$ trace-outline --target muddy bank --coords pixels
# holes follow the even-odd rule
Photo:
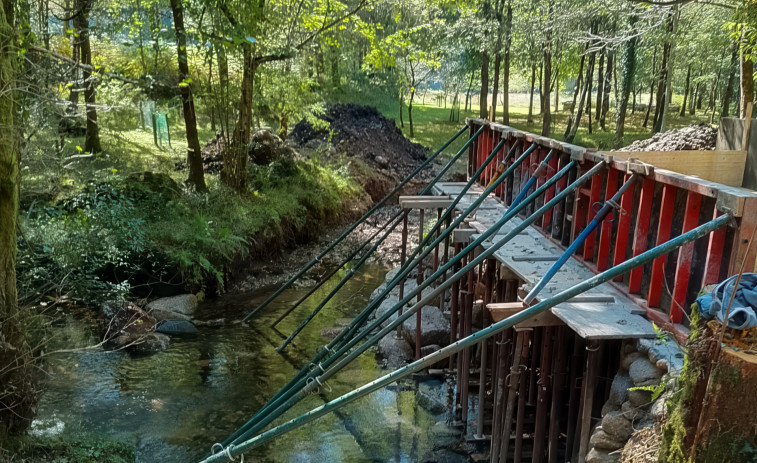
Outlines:
[[[277,255],[255,259],[248,268],[249,272],[234,282],[230,288],[231,293],[249,291],[269,286],[281,285],[288,280],[344,232],[352,223],[324,230],[309,242],[286,247]],[[338,245],[296,283],[295,287],[312,286],[332,268],[339,265],[352,253],[381,228],[378,238],[383,234],[384,226],[400,209],[397,205],[391,205],[378,210]],[[391,267],[399,265],[402,239],[402,226],[400,222],[366,262],[376,263]],[[408,218],[408,250],[414,249],[418,242],[418,213],[411,213]],[[353,260],[358,260],[370,246],[369,245]],[[376,243],[376,238],[371,243]]]

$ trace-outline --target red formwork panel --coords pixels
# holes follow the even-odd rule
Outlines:
[[[677,187],[670,185],[665,185],[663,189],[657,233],[657,240],[656,244],[659,245],[667,241],[670,237],[672,227]],[[663,286],[665,282],[665,278],[664,269],[667,256],[661,256],[653,261],[648,295],[647,299],[649,307],[660,307],[660,300]]]
[[[654,191],[654,181],[648,178],[644,178],[642,185],[636,224],[634,231],[634,237],[632,253],[634,257],[647,250],[649,229]],[[635,294],[640,293],[643,271],[643,267],[639,266],[631,270],[628,285],[630,293]]]
[[[702,284],[704,286],[717,283],[719,282],[720,273],[725,245],[727,228],[723,227],[710,234],[708,245],[707,256],[705,266],[705,271]],[[713,218],[716,218],[723,214],[715,208]]]
[[[599,246],[596,265],[598,271],[605,271],[609,266],[609,257],[611,245],[613,221],[619,220],[620,211],[616,210],[612,212],[612,220],[605,219],[601,227]],[[605,196],[605,201],[609,200],[614,196],[617,191],[620,172],[614,169],[607,169]]]
[[[679,250],[671,305],[669,313],[671,322],[676,323],[681,323],[683,316],[683,310],[685,306],[688,286],[691,274],[691,269],[694,250],[694,242],[683,245]],[[695,228],[698,224],[699,217],[702,200],[702,196],[695,192],[689,191],[687,196],[686,207],[684,215],[682,233],[685,233]]]
[[[630,188],[622,195],[618,221],[618,228],[616,236],[616,242],[613,260],[614,265],[619,265],[625,261],[631,222],[631,214],[634,196],[634,188]],[[630,179],[630,174],[625,174],[623,181],[626,182]],[[624,277],[618,276],[613,281],[622,281]]]
[[[559,170],[562,166],[562,160],[559,152],[553,154],[552,158],[549,160],[545,178],[547,180],[551,179]],[[545,191],[544,198],[544,202],[545,204],[554,198],[556,188],[559,188],[559,182],[565,178],[558,180],[558,186],[552,186]],[[552,218],[552,208],[551,210],[546,211],[543,217],[542,229],[546,230],[550,227]]]
[[[606,176],[601,173],[599,173],[592,178],[589,200],[587,223],[594,219],[596,215],[595,204],[599,203],[603,183]],[[592,231],[588,236],[584,244],[583,255],[584,260],[592,261],[594,257],[596,231]]]

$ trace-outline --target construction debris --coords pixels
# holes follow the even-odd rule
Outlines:
[[[701,123],[688,126],[680,129],[676,129],[656,134],[650,138],[636,141],[629,145],[621,149],[621,151],[668,151],[691,150],[715,150],[717,135],[717,129],[707,124]]]

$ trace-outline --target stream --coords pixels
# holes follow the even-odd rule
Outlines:
[[[49,364],[51,373],[33,427],[33,433],[76,437],[105,435],[134,445],[138,462],[198,462],[215,442],[220,442],[243,424],[313,356],[317,349],[329,341],[320,331],[345,325],[367,305],[371,292],[383,281],[388,268],[376,263],[365,265],[281,355],[274,350],[345,274],[344,268],[275,329],[269,327],[279,314],[306,292],[308,288],[287,289],[247,326],[235,322],[219,327],[198,327],[199,334],[172,337],[168,350],[149,356],[134,356],[124,352],[87,350],[55,357]],[[246,455],[259,462],[363,462],[468,461],[466,457],[447,450],[458,444],[458,436],[448,427],[450,391],[441,380],[409,381],[388,386],[307,425],[267,443]],[[334,391],[309,396],[285,415],[287,420],[385,374],[374,352],[365,353],[328,382]],[[201,304],[196,319],[239,320],[277,289],[270,287],[246,293],[231,293]],[[92,321],[69,315],[67,321],[56,328],[68,347],[96,344],[98,335]],[[436,406],[427,406],[431,396]]]

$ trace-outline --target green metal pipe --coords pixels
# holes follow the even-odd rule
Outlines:
[[[353,326],[361,327],[370,314],[410,270],[408,270],[403,274],[396,276],[387,286],[382,294],[367,307],[343,330],[323,350],[319,351],[308,365],[316,365],[344,338],[347,333],[354,334]],[[516,160],[514,164],[495,181],[491,182],[489,186],[479,198],[464,211],[458,219],[444,230],[438,240],[440,242],[447,237],[456,226],[463,221],[466,216],[476,209],[481,202],[501,183],[509,177],[534,149],[537,145],[533,145]],[[247,422],[243,428],[252,425],[259,416],[269,410],[271,404],[293,387],[301,382],[305,376],[310,375],[307,366],[302,369],[284,386]],[[475,183],[506,140],[502,140],[492,152],[487,160],[482,164],[447,210],[452,211],[464,195]],[[403,269],[412,269],[423,258],[427,255],[429,251],[419,258],[412,260],[420,250],[420,245],[410,256]],[[518,139],[501,163],[506,163],[520,144]],[[239,430],[225,441],[222,445],[228,445],[227,441],[236,437]],[[450,214],[446,214],[440,219],[449,218]],[[433,248],[433,244],[425,249]],[[460,150],[459,155],[464,151]]]
[[[384,290],[342,331],[338,335],[328,346],[333,346],[342,343],[343,339],[349,339],[365,322],[370,315],[381,303],[396,285],[403,281],[413,268],[420,262],[460,224],[483,203],[486,198],[503,182],[508,179],[537,146],[533,144],[495,181],[490,184],[478,198],[471,203],[436,239],[421,250],[420,246],[412,253],[405,265],[386,286]],[[447,210],[452,212],[468,189],[463,189]],[[472,185],[473,181],[478,178],[487,166],[486,162],[482,164],[466,186]]]
[[[269,304],[318,262],[354,230],[366,219],[370,216],[407,183],[424,168],[428,165],[445,149],[462,134],[467,130],[467,126],[464,126],[440,148],[429,157],[401,182],[392,189],[389,193],[366,212],[362,217],[346,230],[325,249],[303,267],[292,277],[255,309],[245,316],[243,322],[248,320]],[[483,125],[473,136],[468,139],[463,149],[467,148],[480,134],[484,128]],[[448,163],[446,169],[450,168]]]
[[[289,336],[275,351],[282,352],[287,346],[307,325],[321,310],[355,274],[357,270],[383,242],[400,222],[402,218],[399,213],[393,223],[387,228],[385,232],[354,266],[347,273],[341,280],[319,304],[311,312]]]
[[[269,408],[268,405],[279,398],[290,389],[301,382],[305,376],[309,376],[309,371],[306,367],[302,369],[281,389],[269,400],[267,404],[256,413],[248,422],[245,426],[250,425],[255,421],[260,414],[265,412]],[[431,190],[432,187],[451,166],[456,161],[462,156],[467,148],[480,134],[484,129],[483,125],[479,130],[474,133],[466,142],[458,152],[448,163],[445,167],[424,189],[420,194],[424,194]],[[357,321],[366,319],[361,319],[359,314],[359,316],[351,322],[350,326],[346,327],[342,332],[323,349],[317,353],[309,365],[317,365],[326,355],[341,339],[350,327]],[[284,289],[280,288],[272,296],[247,316],[244,320],[246,320],[277,296]],[[461,131],[450,140],[432,156],[435,156],[457,137],[463,130],[462,128]],[[475,176],[473,177],[464,190],[465,191],[470,188],[475,180]],[[299,276],[295,275],[289,282],[285,283],[285,287],[289,285]],[[227,445],[227,441],[235,437],[236,433],[225,440],[223,445]],[[393,283],[392,288],[399,282],[399,278],[390,283]],[[485,164],[479,169],[482,173],[486,165]],[[519,161],[521,162],[526,157],[522,155]],[[416,255],[419,249],[416,249],[412,255]],[[517,144],[515,144],[510,152],[513,152]],[[531,150],[535,147],[535,145],[528,149]],[[362,221],[368,214],[359,220]],[[513,167],[507,172],[512,172]],[[392,195],[391,194],[384,198],[385,199]],[[398,189],[396,186],[394,192]],[[475,208],[470,208],[468,209],[472,210]],[[352,227],[353,231],[356,227]],[[367,312],[365,308],[363,312]],[[499,181],[505,180],[503,178]],[[504,175],[501,177],[507,177]]]
[[[508,221],[565,175],[575,165],[573,160],[515,208],[510,208],[496,224],[471,243],[452,260],[440,268],[420,286],[415,289],[401,301],[345,344],[339,347],[336,353],[324,360],[323,364],[314,362],[322,373],[318,381],[325,381],[402,323],[420,308],[435,298],[455,281],[461,278],[482,261],[516,236],[521,231],[591,178],[604,166],[604,162],[600,162],[529,217],[504,238],[473,260],[413,306],[382,330],[345,357],[340,358],[369,333],[378,328],[405,304],[450,268],[464,255],[476,248]],[[301,380],[289,390],[289,400],[282,396],[264,407],[256,416],[263,416],[255,423],[249,421],[230,438],[232,443],[245,439],[260,430],[309,394],[315,383],[312,377]],[[331,365],[338,360],[337,365]]]
[[[417,372],[483,340],[523,322],[597,286],[668,253],[686,244],[702,237],[724,226],[732,219],[732,215],[728,213],[630,259],[535,305],[475,333],[409,365],[384,376],[289,421],[240,444],[232,446],[212,456],[200,463],[215,463],[229,457],[233,458],[279,436],[315,420],[364,396],[411,374]]]
[[[274,322],[270,326],[273,328],[286,318],[286,317],[313,294],[328,281],[343,267],[352,260],[375,238],[398,217],[402,214],[402,210],[388,220],[385,224],[380,227],[356,249],[352,252],[338,265],[318,282],[315,286],[310,289],[307,293],[302,296],[290,307]]]
[[[291,342],[322,308],[327,302],[333,298],[336,294],[356,272],[365,261],[378,247],[388,236],[388,233],[382,237],[354,267],[348,272],[331,292],[326,297],[282,344],[276,350],[280,352]],[[504,138],[496,146],[477,173],[468,183],[462,192],[447,209],[443,216],[439,218],[434,226],[410,257],[415,256],[418,249],[422,248],[429,237],[431,237],[438,228],[446,219],[464,194],[471,186],[474,181],[485,169],[501,148],[505,142]],[[426,247],[427,250],[433,249],[433,245]],[[394,224],[392,228],[398,224]]]

